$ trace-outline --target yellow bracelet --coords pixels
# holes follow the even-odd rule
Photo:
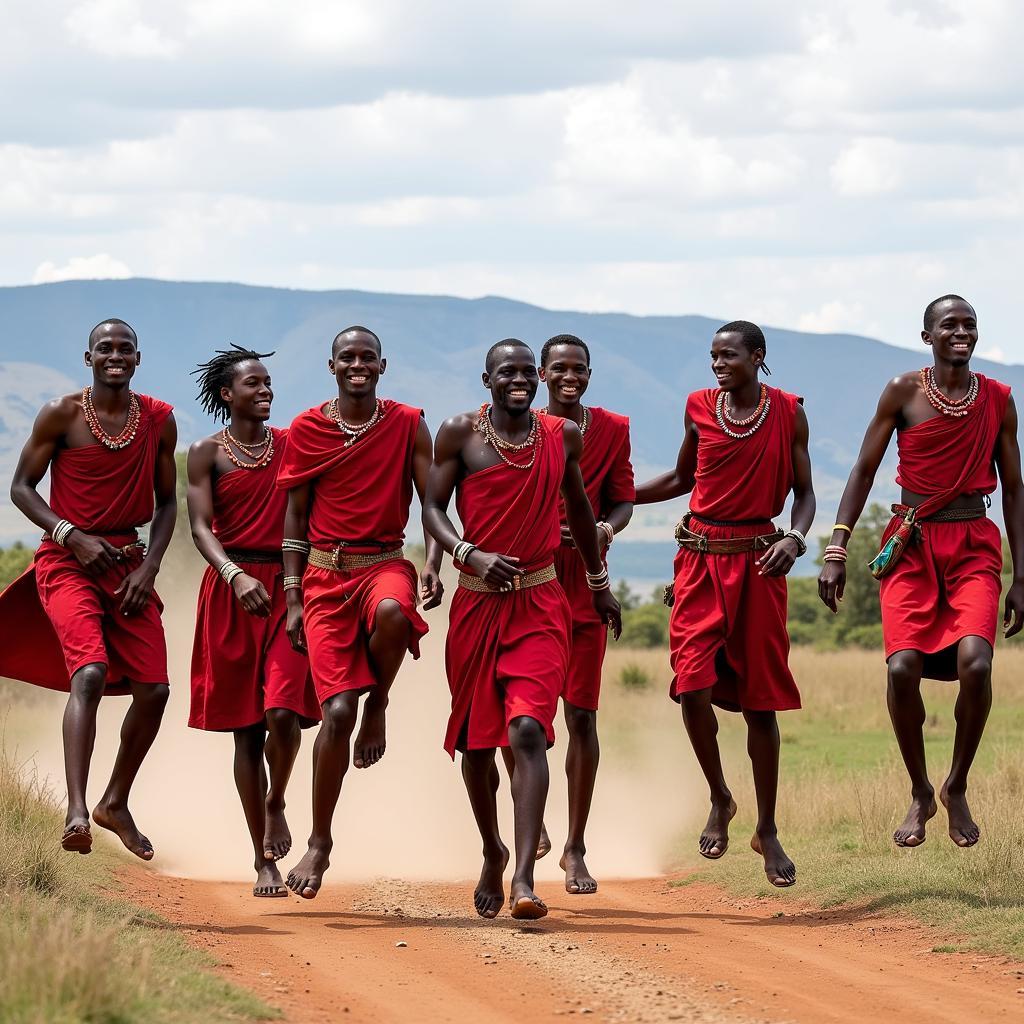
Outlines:
[[[832,528],[832,532],[839,531],[844,531],[848,534],[852,535],[852,528],[846,525],[837,523]]]

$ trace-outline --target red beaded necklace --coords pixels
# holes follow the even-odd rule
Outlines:
[[[82,398],[84,415],[91,432],[100,443],[112,450],[120,450],[131,444],[136,435],[141,418],[140,402],[134,392],[129,392],[129,406],[126,420],[123,429],[116,435],[111,435],[103,428],[92,400],[92,387],[88,386],[83,389]]]

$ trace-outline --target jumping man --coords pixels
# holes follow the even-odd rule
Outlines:
[[[799,398],[759,382],[767,348],[762,331],[752,323],[737,320],[721,327],[711,342],[711,366],[719,387],[692,393],[686,403],[684,436],[674,470],[637,488],[637,504],[666,500],[690,492],[689,512],[678,525],[670,641],[674,682],[670,693],[681,705],[685,727],[710,788],[712,809],[699,841],[699,853],[712,860],[723,856],[728,846],[728,826],[737,809],[724,777],[717,740],[718,722],[712,705],[742,713],[747,725],[747,748],[752,764],[759,819],[750,846],[763,857],[766,876],[774,886],[794,885],[797,871],[778,839],[775,817],[780,744],[776,712],[800,708],[800,696],[788,665],[787,600],[786,576],[806,547],[804,537],[813,522],[815,506],[808,449],[808,424]],[[790,530],[784,534],[773,525],[791,491],[794,497]]]
[[[284,816],[286,786],[300,745],[300,729],[318,723],[320,714],[306,656],[293,649],[285,630],[286,608],[282,577],[282,544],[287,495],[276,483],[286,450],[288,432],[268,426],[273,396],[270,377],[261,354],[234,345],[198,368],[200,404],[215,419],[229,421],[220,431],[195,443],[188,452],[188,509],[195,544],[209,564],[200,587],[192,661],[190,727],[234,733],[234,777],[254,846],[256,878],[254,897],[283,897],[288,894],[275,862],[289,852],[293,841]]]
[[[948,814],[949,836],[960,847],[974,846],[981,836],[966,799],[969,772],[982,737],[991,704],[991,666],[998,621],[1002,559],[1000,531],[986,515],[987,497],[1001,480],[1004,517],[1013,565],[1013,581],[1005,597],[1003,622],[1007,637],[1019,632],[1024,620],[1024,502],[1017,437],[1017,413],[1008,386],[971,371],[970,360],[979,336],[975,309],[961,297],[947,294],[927,305],[921,338],[932,349],[933,365],[895,378],[886,385],[841,499],[837,519],[819,579],[819,596],[834,613],[842,597],[846,576],[846,548],[894,431],[900,455],[896,481],[902,488],[901,502],[882,538],[883,550],[872,565],[881,582],[880,592],[884,645],[888,668],[888,709],[911,784],[911,801],[907,816],[892,837],[898,846],[915,847],[926,841],[926,823],[938,810],[927,771],[922,728],[926,715],[920,689],[921,678],[959,681],[952,765],[939,794]]]
[[[462,772],[484,847],[484,864],[473,902],[480,916],[494,918],[504,902],[503,875],[509,856],[498,831],[495,799],[499,776],[494,756],[496,747],[510,746],[514,756],[512,790],[515,813],[516,866],[509,900],[513,917],[531,919],[545,916],[548,907],[534,893],[534,870],[548,785],[547,748],[554,740],[552,724],[567,673],[572,614],[556,573],[553,557],[561,541],[558,498],[561,490],[569,529],[584,564],[597,616],[619,636],[620,614],[601,556],[594,516],[578,465],[584,448],[578,426],[560,417],[530,411],[539,384],[535,356],[525,343],[511,338],[490,348],[482,380],[493,402],[448,420],[439,431],[424,507],[424,526],[451,553],[460,569],[459,587],[452,603],[445,662],[452,694],[452,709],[444,745],[450,755],[463,751]],[[456,505],[467,539],[460,538],[446,513],[453,493],[457,491]]]
[[[92,385],[47,403],[39,413],[15,471],[10,494],[14,504],[45,533],[31,567],[0,596],[0,613],[8,638],[0,651],[0,675],[71,693],[62,719],[68,808],[61,846],[66,850],[90,853],[92,840],[86,794],[99,700],[105,694],[131,694],[132,700],[121,730],[120,745],[108,786],[93,812],[93,821],[115,833],[132,853],[147,861],[155,855],[150,841],[138,830],[127,805],[131,787],[157,733],[168,696],[165,640],[154,582],[174,528],[176,509],[174,453],[176,428],[170,405],[130,390],[130,382],[141,360],[135,331],[123,321],[110,318],[91,330],[84,362],[92,371]],[[148,549],[139,541],[137,528],[151,521]],[[49,502],[35,489],[50,470]]]

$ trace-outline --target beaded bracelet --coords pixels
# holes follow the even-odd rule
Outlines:
[[[833,533],[837,531],[845,531],[848,535],[852,535],[852,528],[846,524],[836,523],[832,528]]]
[[[846,549],[840,545],[830,545],[825,548],[823,556],[823,561],[841,562],[845,563],[848,557],[848,553]]]
[[[598,573],[585,572],[587,585],[590,590],[595,591],[606,589],[610,586],[610,577],[607,568]]]
[[[286,591],[302,588],[302,577],[295,575],[285,575],[283,578],[283,590]]]
[[[597,527],[605,532],[607,538],[606,547],[610,547],[614,539],[614,529],[607,521],[599,521],[596,525]]]
[[[218,570],[222,578],[226,584],[230,585],[236,577],[244,572],[236,563],[228,560],[221,565]]]
[[[308,555],[311,547],[308,541],[286,538],[282,542],[282,550],[299,552]]]
[[[75,528],[74,524],[64,519],[60,519],[51,532],[51,537],[55,543],[61,546],[65,546],[68,537]]]
[[[474,551],[477,550],[477,546],[471,542],[464,540],[460,540],[455,546],[453,550],[453,556],[454,560],[464,565],[467,565],[467,560]]]
[[[798,553],[798,557],[804,555],[807,550],[807,544],[804,536],[799,530],[791,529],[784,534],[784,538],[791,538],[795,540],[797,544]]]

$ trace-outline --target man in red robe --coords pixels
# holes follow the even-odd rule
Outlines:
[[[637,488],[637,504],[666,500],[690,492],[689,511],[676,529],[680,549],[676,558],[669,640],[674,678],[671,694],[681,704],[685,726],[710,788],[712,808],[697,849],[710,860],[723,856],[728,844],[728,826],[737,809],[722,770],[713,704],[745,716],[759,818],[750,846],[763,857],[766,876],[775,886],[790,886],[796,881],[796,869],[778,839],[775,815],[780,744],[776,712],[800,708],[800,695],[788,665],[787,592],[785,577],[806,547],[805,537],[815,512],[808,447],[808,424],[799,398],[759,382],[767,347],[762,331],[752,323],[737,320],[721,327],[711,342],[711,365],[719,387],[695,392],[687,398],[684,434],[675,469]],[[772,524],[793,492],[791,528],[785,535]]]
[[[882,575],[880,592],[890,715],[911,783],[911,805],[893,837],[897,845],[911,848],[925,842],[927,821],[938,811],[928,775],[922,729],[926,714],[920,690],[921,677],[959,681],[952,765],[939,794],[948,814],[949,836],[960,847],[974,846],[981,836],[966,799],[968,774],[979,746],[991,705],[991,667],[1001,586],[1002,550],[999,528],[986,516],[987,497],[1001,480],[1004,518],[1013,564],[1013,581],[1005,597],[1004,622],[1007,637],[1020,631],[1024,614],[1024,502],[1017,437],[1017,416],[1009,387],[970,370],[970,359],[979,337],[975,309],[960,296],[946,294],[925,309],[922,339],[932,350],[933,366],[901,375],[886,385],[841,499],[836,524],[819,579],[821,600],[835,613],[845,585],[845,547],[861,513],[894,431],[897,435],[899,463],[896,481],[902,488],[901,504],[893,507],[894,517],[883,537],[883,554],[892,567]],[[892,546],[905,541],[902,553],[892,560]]]
[[[490,348],[482,381],[491,394],[492,404],[448,420],[439,431],[424,507],[424,527],[451,553],[460,569],[459,587],[452,603],[445,662],[452,695],[452,709],[444,745],[450,755],[463,751],[462,774],[484,845],[483,869],[473,900],[480,916],[494,918],[504,902],[503,875],[509,856],[498,831],[495,795],[499,778],[494,756],[496,747],[511,747],[514,757],[512,788],[515,816],[516,866],[509,899],[513,917],[531,919],[545,916],[548,907],[534,893],[534,870],[548,784],[547,748],[554,741],[553,720],[567,674],[572,614],[555,572],[554,554],[560,544],[559,491],[564,498],[568,527],[586,568],[596,614],[619,635],[620,615],[601,557],[594,517],[578,466],[584,446],[577,425],[558,417],[533,413],[530,406],[539,384],[535,356],[523,342],[511,338]],[[459,537],[446,513],[453,493],[457,491],[456,504],[466,540]]]
[[[585,865],[585,833],[595,785],[600,751],[596,725],[602,668],[607,644],[607,629],[596,612],[586,580],[585,567],[570,534],[563,504],[561,510],[561,543],[555,552],[555,569],[570,606],[572,621],[569,665],[562,694],[568,738],[566,761],[569,801],[569,829],[560,864],[565,871],[565,890],[572,894],[592,894],[599,886]],[[635,493],[630,453],[629,423],[628,418],[595,406],[584,407],[581,400],[589,385],[591,372],[589,347],[577,336],[563,334],[550,338],[542,347],[539,377],[548,387],[548,403],[542,413],[573,421],[580,429],[584,445],[579,464],[586,492],[598,524],[598,540],[603,553],[631,518]],[[542,828],[538,857],[545,855],[551,847],[546,828]],[[513,752],[507,746],[502,750],[509,772],[513,767]]]
[[[293,648],[285,630],[286,607],[283,586],[282,545],[287,493],[276,486],[286,451],[288,431],[268,426],[273,396],[270,376],[260,354],[234,345],[199,367],[199,402],[213,418],[228,421],[222,430],[193,444],[188,454],[188,509],[195,544],[208,562],[199,593],[192,659],[190,727],[234,733],[234,777],[254,847],[256,879],[254,897],[283,897],[288,894],[275,862],[289,852],[293,841],[284,815],[286,786],[300,746],[300,729],[321,721],[307,657]]]
[[[428,628],[418,613],[416,568],[401,553],[414,486],[422,501],[432,455],[432,441],[421,410],[377,397],[378,380],[387,368],[378,337],[367,328],[356,326],[342,331],[334,340],[328,366],[337,383],[337,398],[299,414],[292,424],[278,486],[289,491],[283,542],[288,635],[296,649],[307,651],[324,719],[314,747],[313,822],[308,851],[287,876],[288,887],[305,898],[317,896],[332,846],[331,823],[350,756],[350,740],[356,724],[359,696],[367,694],[361,725],[353,745],[352,760],[357,768],[369,767],[383,756],[385,748],[385,714],[390,690],[406,652],[419,656],[419,641]],[[425,534],[426,565],[420,574],[419,594],[426,610],[440,604],[442,589],[438,574],[442,549]]]
[[[12,502],[46,534],[29,569],[0,596],[0,613],[8,638],[0,650],[0,675],[70,693],[62,724],[69,809],[60,845],[67,850],[88,853],[93,845],[86,794],[99,700],[104,693],[132,694],[112,775],[92,820],[115,833],[129,850],[144,860],[153,859],[153,845],[137,828],[128,807],[130,789],[159,728],[168,693],[165,640],[161,620],[162,605],[153,586],[174,527],[176,508],[174,451],[177,431],[169,404],[130,391],[129,384],[141,359],[135,331],[120,319],[102,321],[91,331],[84,363],[92,370],[92,386],[49,402],[38,415],[15,472],[11,490]],[[35,489],[49,469],[50,495],[48,503]],[[137,529],[151,520],[148,548],[139,541]]]

